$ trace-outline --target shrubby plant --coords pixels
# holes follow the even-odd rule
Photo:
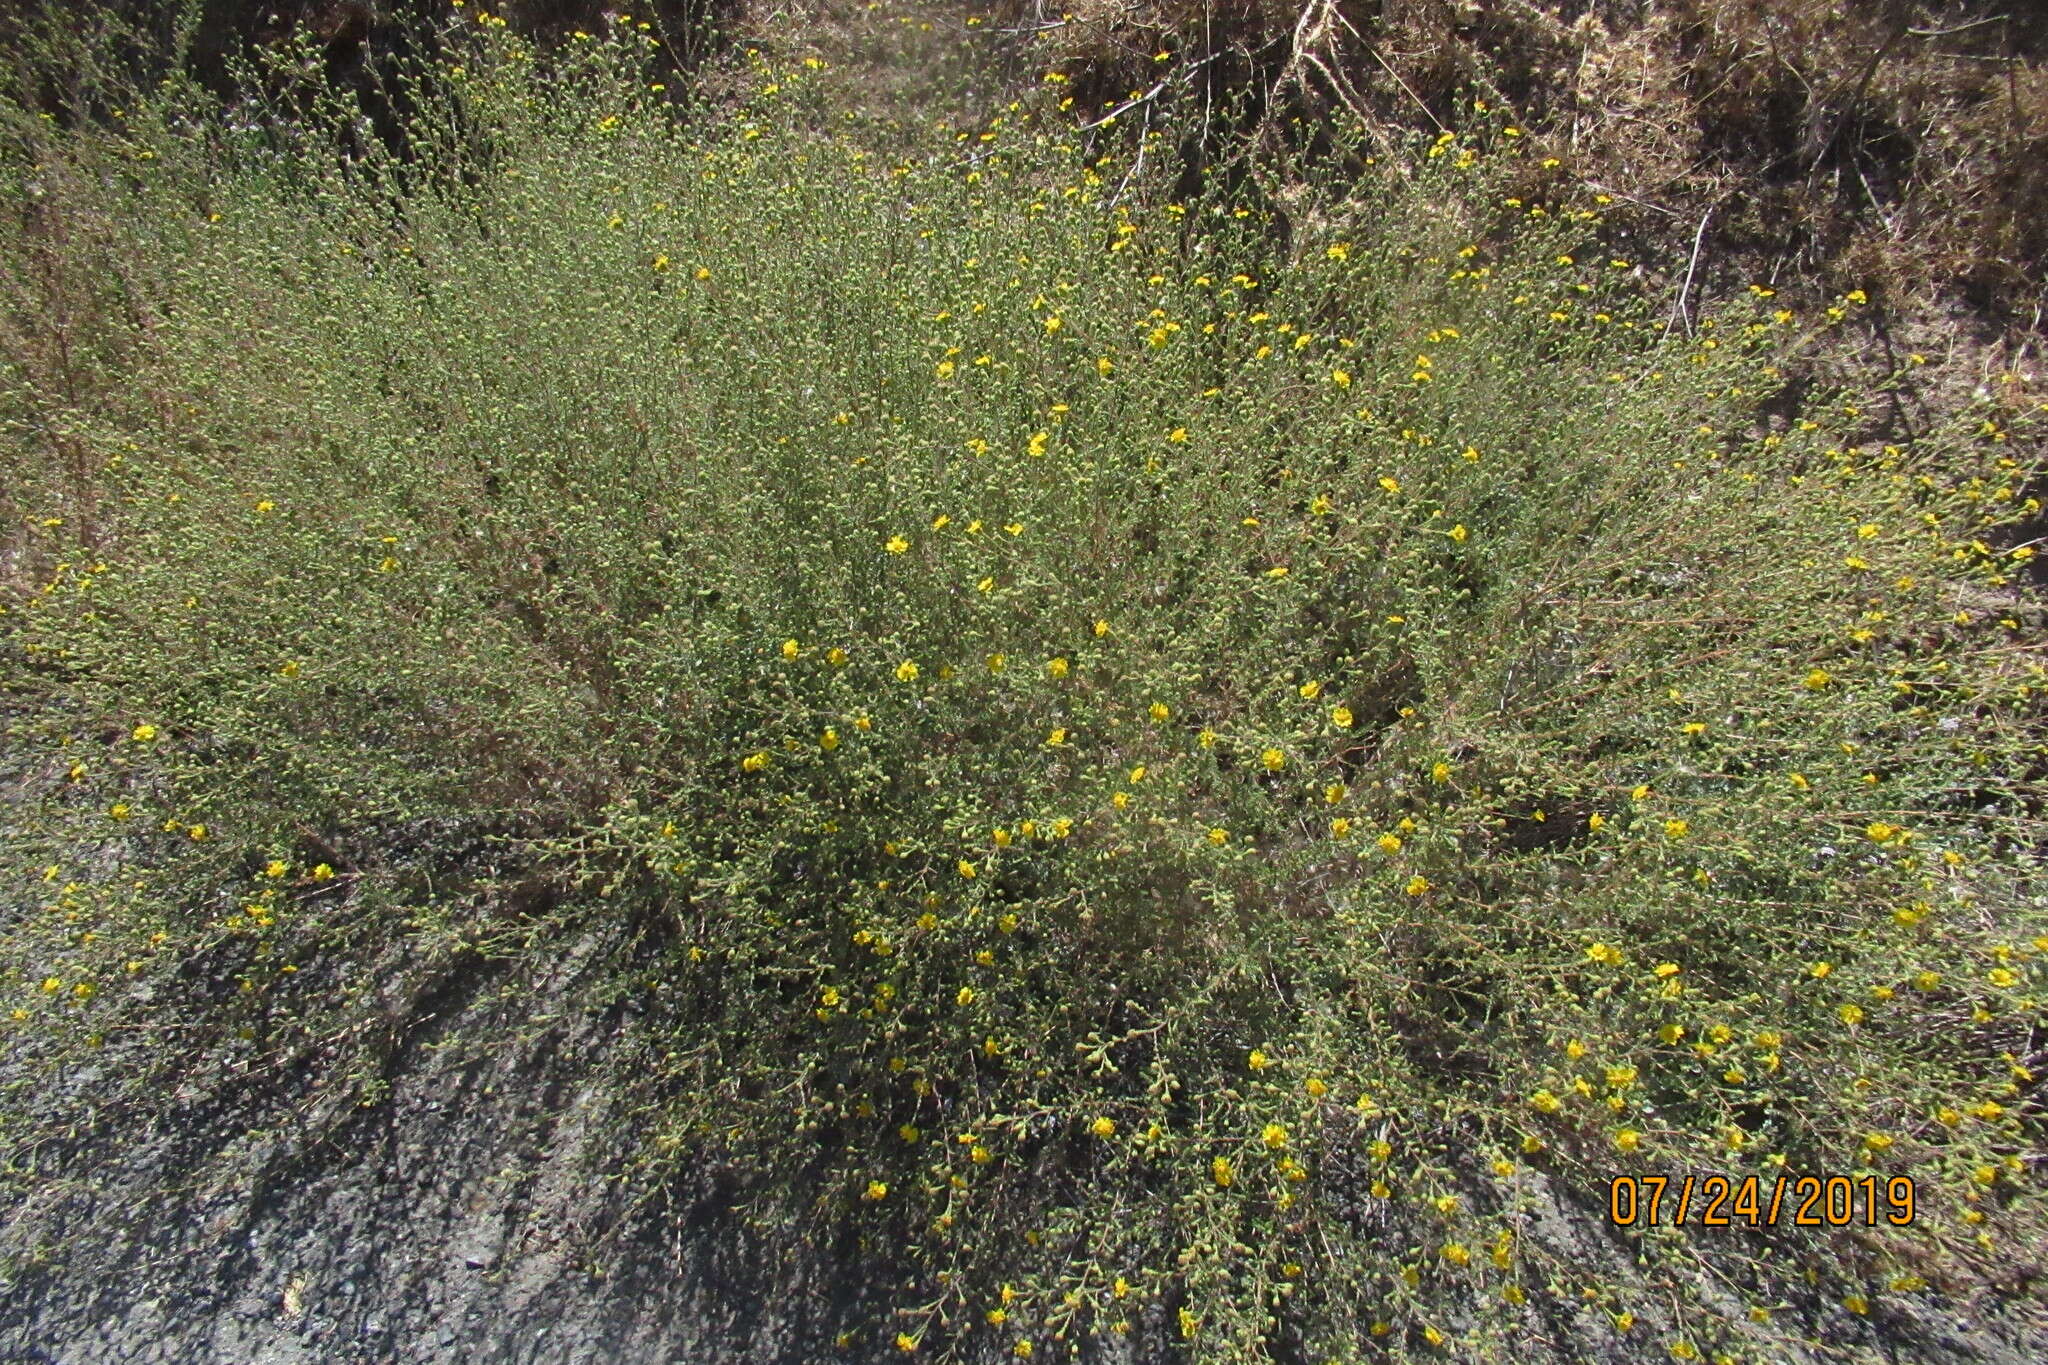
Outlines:
[[[1832,1300],[1877,1316],[1935,1279],[1960,1292],[2038,1232],[2040,646],[2026,565],[2031,403],[2013,382],[1923,430],[1896,421],[1888,379],[1837,391],[1797,383],[1862,302],[1799,313],[1762,288],[1676,327],[1602,243],[1598,200],[1519,201],[1514,128],[1318,164],[1286,213],[1246,180],[1087,151],[1049,102],[1016,105],[977,137],[892,164],[832,135],[805,68],[755,58],[743,104],[681,116],[652,89],[630,24],[543,55],[474,14],[415,76],[405,155],[359,136],[345,102],[303,88],[221,118],[173,80],[74,123],[9,104],[7,152],[9,692],[31,704],[15,730],[67,776],[10,837],[48,906],[4,935],[22,1055],[60,1057],[180,1018],[227,1055],[290,1050],[372,994],[359,969],[397,944],[543,956],[600,921],[635,926],[608,993],[638,1009],[603,1082],[642,1118],[614,1139],[644,1191],[713,1165],[771,1226],[852,1228],[916,1290],[843,1341],[939,1357],[1040,1353],[1153,1324],[1204,1360],[1365,1359],[1602,1322],[1694,1359],[1770,1341],[1769,1309]],[[1545,1228],[1600,1218],[1612,1173],[1914,1175],[1914,1226],[1645,1237],[1643,1282],[1618,1285]]]

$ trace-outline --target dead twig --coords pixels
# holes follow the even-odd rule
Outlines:
[[[1686,307],[1701,252],[1706,231],[1713,214],[1719,206],[1718,202],[1709,206],[1701,219],[1695,235],[1688,267],[1681,291],[1676,302],[1672,319],[1668,320],[1663,335],[1668,336],[1674,323],[1682,320],[1685,324],[1687,336],[1693,335],[1693,328]]]
[[[1598,192],[1607,194],[1611,197],[1675,218],[1681,216],[1677,211],[1625,193],[1597,181],[1587,181],[1588,186]]]
[[[1149,104],[1176,82],[1184,79],[1221,56],[1221,52],[1212,54],[1178,69],[1143,93],[1106,113],[1095,121],[1081,126],[1078,131],[1086,132],[1104,126],[1130,110],[1139,106]],[[1150,112],[1148,108],[1147,115],[1149,123]]]
[[[1109,208],[1114,209],[1132,180],[1142,172],[1151,130],[1151,107],[1147,106],[1144,127],[1140,134],[1138,152],[1133,164],[1125,173],[1109,203]]]
[[[1909,27],[1905,31],[1908,35],[1924,38],[1935,38],[1963,32],[1995,23],[2007,22],[2009,15],[1999,14],[1978,19],[1946,28],[1930,30]]]

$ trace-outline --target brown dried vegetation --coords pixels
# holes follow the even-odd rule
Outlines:
[[[1036,1],[1011,7],[1010,26],[1031,32],[1085,103],[1122,104],[1135,92],[1216,109],[1236,89],[1253,94],[1253,116],[1281,126],[1314,129],[1322,116],[1344,109],[1383,135],[1400,129],[1453,130],[1471,118],[1474,97],[1507,103],[1561,181],[1590,182],[1621,201],[1613,225],[1681,249],[1699,234],[1708,265],[1739,265],[1741,275],[1865,290],[1900,307],[1961,304],[1999,329],[2037,330],[2042,316],[2042,264],[2048,256],[2048,10],[1992,0],[1890,0],[1860,5],[1813,0],[1465,0],[1260,0],[1218,5],[1179,0],[1079,0],[1061,17]]]

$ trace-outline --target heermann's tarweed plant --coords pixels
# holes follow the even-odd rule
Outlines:
[[[643,1189],[717,1165],[767,1222],[846,1227],[913,1277],[893,1316],[836,1325],[860,1349],[1031,1354],[1154,1322],[1206,1361],[1361,1358],[1600,1322],[1687,1359],[1765,1348],[1787,1303],[1876,1316],[1936,1278],[1961,1293],[2040,1229],[2039,1158],[2041,636],[2009,525],[2029,514],[2019,384],[1923,430],[1892,425],[1888,383],[1795,397],[1786,382],[1862,301],[1799,312],[1764,288],[1675,327],[1603,245],[1597,199],[1517,200],[1515,128],[1332,163],[1284,217],[1246,183],[1176,198],[1155,167],[1089,152],[1048,100],[896,165],[832,136],[805,66],[756,62],[750,102],[684,116],[650,85],[631,23],[543,56],[471,11],[409,88],[409,140],[394,154],[315,76],[223,115],[183,86],[91,89],[63,118],[5,106],[5,677],[51,789],[7,821],[10,854],[41,906],[2,934],[15,1048],[48,1066],[95,1046],[130,1107],[168,1060],[276,1057],[332,1040],[384,987],[363,965],[556,952],[591,924],[633,925],[602,995],[638,1002],[602,1084],[635,1116],[613,1139]],[[1650,1236],[1640,1302],[1543,1228],[1603,1214],[1611,1174],[1913,1176],[1914,1224]],[[18,1093],[16,1135],[92,1121]]]

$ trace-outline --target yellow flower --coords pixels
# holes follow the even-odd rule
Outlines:
[[[1402,841],[1396,834],[1386,833],[1378,837],[1375,842],[1377,847],[1386,853],[1391,854],[1398,852],[1402,846]]]
[[[1106,635],[1110,629],[1108,621],[1104,619],[1098,619],[1093,623],[1092,632],[1098,639]]]
[[[1299,694],[1305,699],[1313,700],[1321,692],[1321,682],[1311,680],[1302,684],[1299,689]]]
[[[1864,833],[1871,841],[1880,843],[1888,841],[1901,832],[1898,828],[1883,822],[1874,822],[1866,827]]]
[[[279,879],[285,876],[289,869],[289,864],[282,860],[271,860],[265,866],[265,876],[271,879]]]
[[[956,1003],[963,1007],[972,1004],[976,997],[975,993],[971,987],[963,986],[959,990],[956,996]]]
[[[1267,1055],[1261,1049],[1254,1049],[1248,1056],[1247,1063],[1248,1067],[1256,1072],[1265,1069],[1272,1063]]]
[[[1443,762],[1437,762],[1433,767],[1431,773],[1432,780],[1440,784],[1448,782],[1452,771],[1449,765]]]
[[[957,870],[963,878],[972,879],[978,874],[974,864],[968,860],[962,859],[957,863]]]
[[[836,749],[840,741],[836,729],[828,727],[822,733],[820,737],[820,744],[821,748],[828,751]]]
[[[919,675],[920,671],[919,667],[914,661],[905,660],[898,665],[895,671],[895,675],[898,680],[904,682],[914,681]]]
[[[843,666],[847,660],[847,654],[842,648],[834,647],[827,651],[826,660],[829,665],[835,667]]]
[[[1215,827],[1208,830],[1207,838],[1212,844],[1220,846],[1226,843],[1229,837],[1228,831],[1220,827]]]
[[[1398,494],[1401,490],[1401,485],[1392,476],[1381,476],[1378,481],[1380,487],[1389,494]]]
[[[1349,728],[1354,722],[1353,714],[1348,708],[1340,705],[1331,709],[1330,716],[1332,724],[1338,728]]]
[[[786,659],[795,660],[800,654],[800,645],[794,638],[784,641],[781,647],[781,654]]]
[[[1047,663],[1047,672],[1052,679],[1061,679],[1067,676],[1069,671],[1069,662],[1063,657],[1055,657]]]
[[[138,742],[148,742],[155,739],[158,732],[155,725],[144,723],[136,726],[132,732],[132,738]]]
[[[1843,1023],[1851,1028],[1857,1025],[1864,1019],[1864,1012],[1861,1007],[1852,1003],[1847,1003],[1840,1006],[1837,1012]]]
[[[1045,744],[1055,746],[1065,742],[1067,731],[1063,728],[1054,728],[1049,734]]]
[[[887,551],[893,554],[901,554],[909,549],[909,541],[899,534],[891,537],[886,546]]]
[[[1448,534],[1455,542],[1462,543],[1468,539],[1470,531],[1461,523],[1455,525]]]
[[[869,1183],[862,1196],[864,1200],[872,1202],[882,1200],[888,1194],[888,1187],[885,1182],[877,1180]]]
[[[1596,812],[1588,817],[1588,828],[1593,831],[1597,831],[1604,827],[1606,820],[1604,815]]]
[[[1230,1162],[1225,1158],[1219,1156],[1212,1161],[1211,1170],[1213,1180],[1220,1187],[1228,1188],[1234,1181],[1234,1172]]]
[[[764,752],[757,752],[744,757],[741,764],[744,772],[758,772],[765,768],[768,762],[768,755]]]
[[[1419,896],[1424,894],[1432,888],[1432,884],[1425,878],[1419,874],[1412,877],[1404,888],[1405,893],[1411,896]]]
[[[1815,668],[1808,673],[1803,681],[1803,685],[1810,690],[1823,690],[1833,681],[1831,676],[1823,669]]]
[[[1116,1131],[1116,1123],[1108,1117],[1097,1117],[1091,1126],[1091,1130],[1096,1137],[1107,1138],[1113,1136]]]
[[[1169,719],[1171,714],[1170,708],[1166,704],[1159,702],[1153,702],[1149,709],[1150,718],[1154,721],[1163,723]]]
[[[1330,822],[1330,830],[1333,837],[1341,839],[1347,837],[1351,831],[1351,822],[1348,818],[1338,817]]]
[[[1047,317],[1044,321],[1045,331],[1049,334],[1056,333],[1063,326],[1062,319],[1055,315]]]
[[[1280,750],[1273,748],[1267,748],[1261,755],[1262,763],[1268,771],[1277,772],[1284,768],[1286,761],[1285,755]]]
[[[1304,1090],[1312,1098],[1320,1098],[1328,1092],[1328,1084],[1318,1077],[1309,1077],[1304,1084]]]
[[[1341,369],[1334,369],[1329,376],[1332,383],[1341,388],[1349,388],[1351,381],[1351,376],[1348,372]]]
[[[331,866],[323,862],[312,869],[311,876],[314,881],[323,882],[332,878],[335,874]]]
[[[1685,836],[1689,831],[1689,823],[1682,819],[1669,819],[1664,822],[1664,831],[1669,838],[1677,839]]]
[[[1444,1245],[1441,1251],[1442,1257],[1453,1265],[1464,1266],[1470,1262],[1470,1253],[1461,1243],[1452,1242]]]
[[[190,826],[187,830],[187,834],[193,841],[204,841],[208,835],[207,827],[203,823]]]
[[[1624,1128],[1614,1135],[1614,1142],[1618,1149],[1627,1152],[1632,1152],[1638,1149],[1641,1136],[1636,1130]]]

